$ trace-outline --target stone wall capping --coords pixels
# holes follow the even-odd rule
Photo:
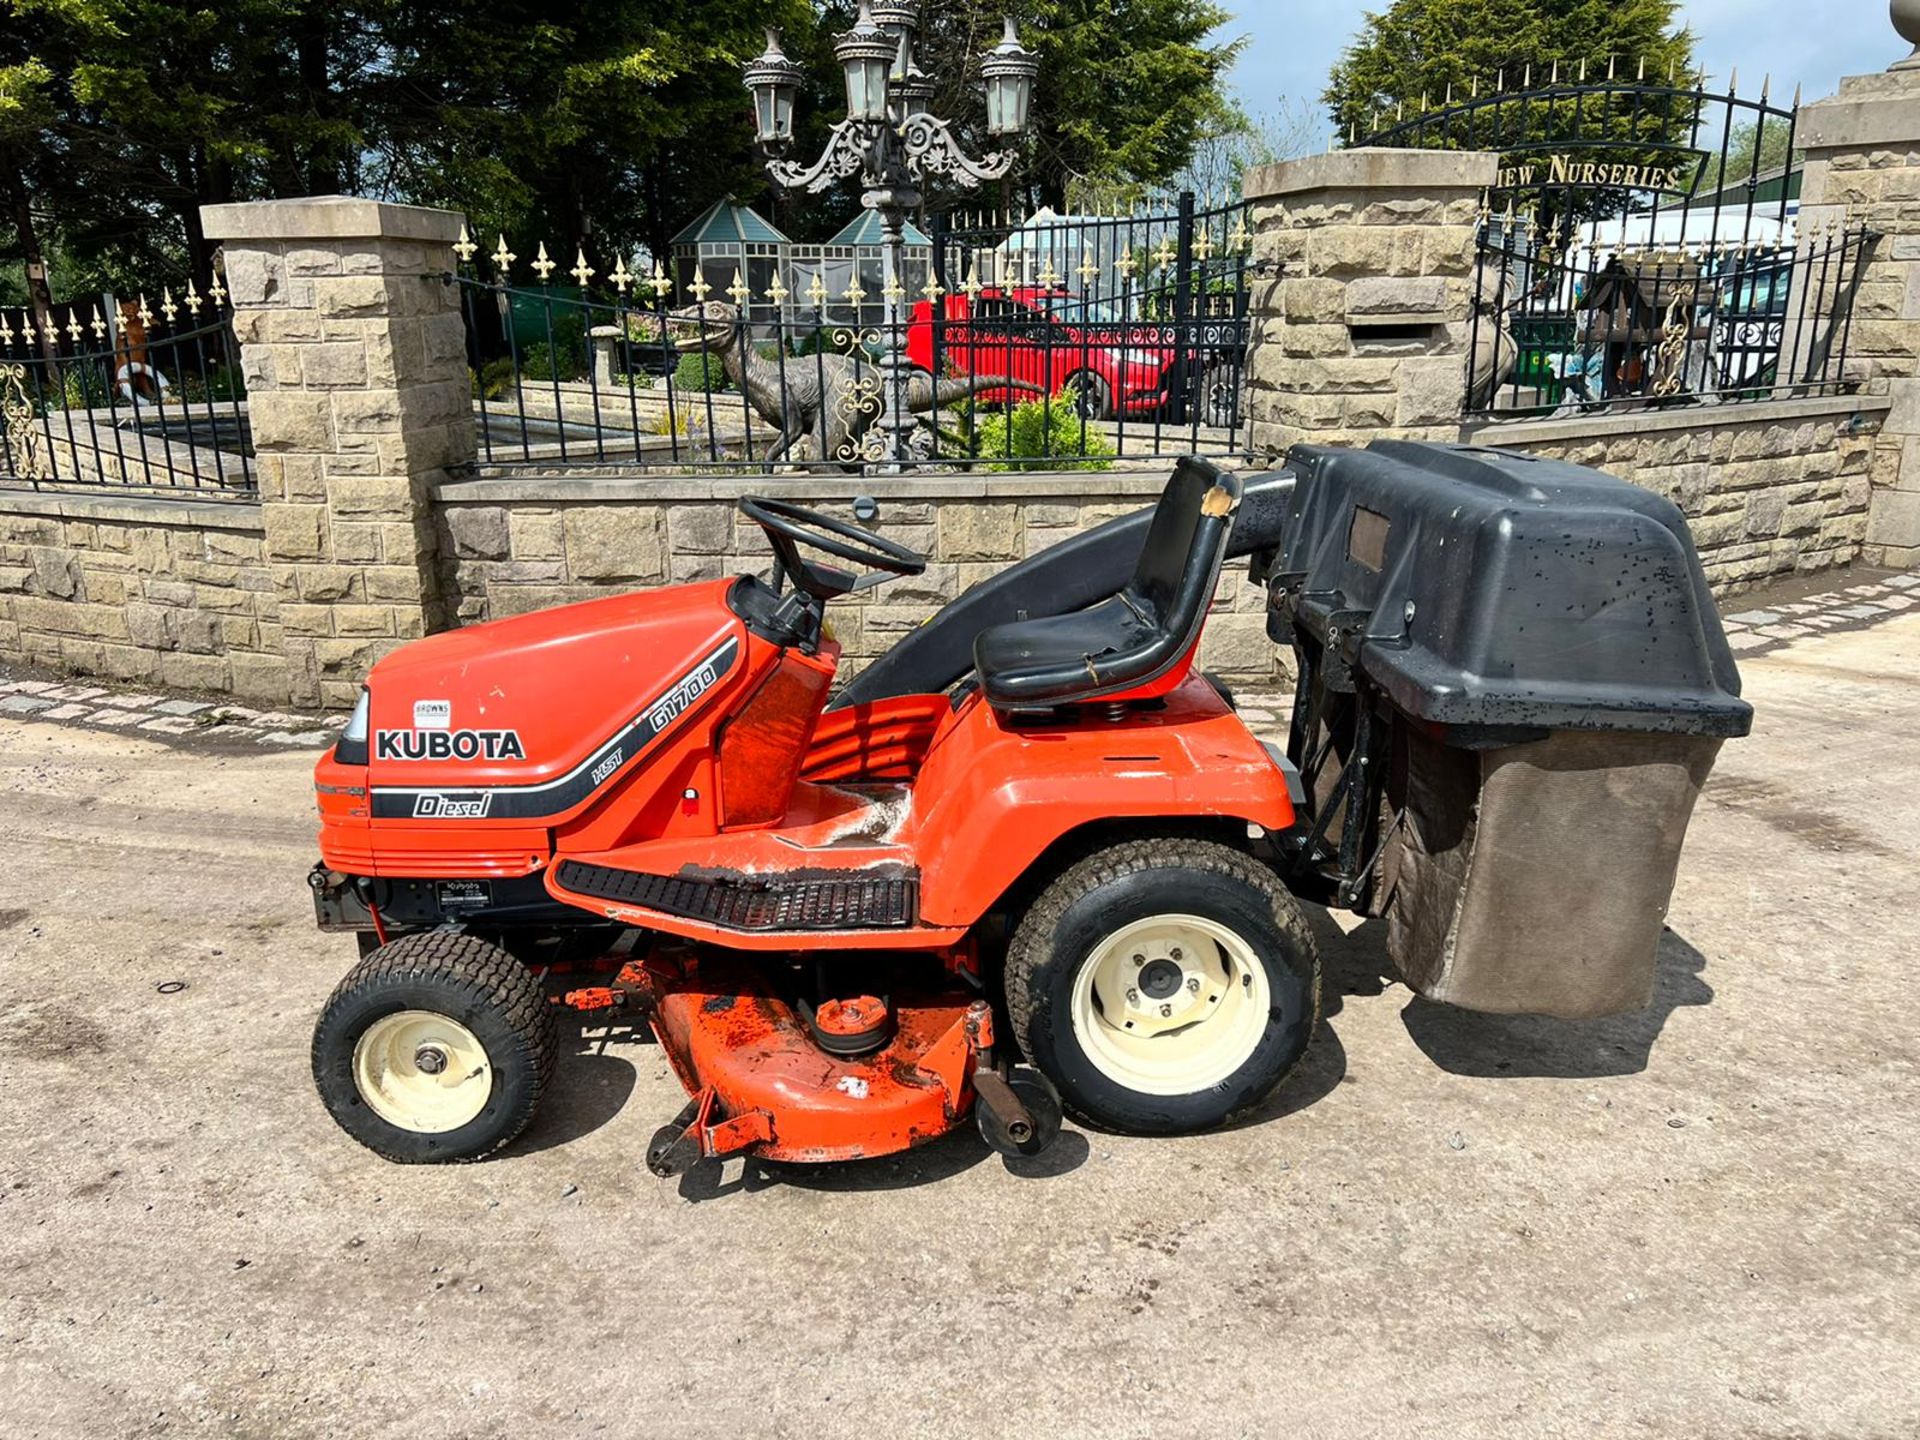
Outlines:
[[[74,522],[105,521],[261,535],[263,528],[259,507],[248,500],[188,500],[117,493],[32,491],[0,486],[0,514],[45,516]]]
[[[661,475],[634,476],[486,474],[442,481],[433,488],[433,499],[442,504],[478,504],[626,502],[677,502],[736,499],[753,494],[799,502],[842,503],[862,496],[895,501],[972,499],[1045,502],[1058,498],[1158,496],[1172,470],[1171,462],[1163,469],[1147,472],[1034,472],[1026,474],[915,476],[784,475],[772,476]]]
[[[1555,419],[1474,422],[1461,426],[1462,443],[1501,448],[1538,444],[1550,445],[1651,433],[1696,430],[1714,421],[1784,423],[1815,419],[1843,422],[1857,414],[1875,426],[1882,421],[1891,405],[1885,396],[1841,395],[1743,402],[1712,406],[1689,405],[1655,410],[1614,411]]]
[[[1250,169],[1243,178],[1244,197],[1251,202],[1324,190],[1365,189],[1485,190],[1496,182],[1500,156],[1493,152],[1408,150],[1358,146]]]
[[[376,238],[450,244],[458,238],[462,220],[455,212],[346,196],[336,195],[204,206],[200,211],[205,234],[209,240],[275,240]]]

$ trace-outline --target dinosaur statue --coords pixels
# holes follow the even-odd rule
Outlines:
[[[730,380],[757,413],[780,432],[761,459],[767,463],[782,459],[802,435],[813,438],[816,457],[854,467],[864,458],[863,441],[880,412],[881,370],[859,354],[823,353],[783,362],[758,355],[750,328],[736,305],[711,300],[669,312],[669,321],[676,333],[675,348],[684,353],[704,353],[717,356]],[[983,391],[1006,390],[1041,391],[1040,385],[998,374],[954,377],[937,382],[926,371],[914,370],[906,385],[906,409],[917,416],[955,404]]]

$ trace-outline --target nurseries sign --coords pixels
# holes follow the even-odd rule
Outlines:
[[[1503,167],[1499,172],[1498,189],[1520,189],[1541,186],[1613,188],[1687,194],[1699,169],[1699,156],[1690,155],[1669,165],[1584,159],[1568,154],[1552,154]]]

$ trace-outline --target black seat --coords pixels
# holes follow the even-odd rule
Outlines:
[[[1215,588],[1241,486],[1237,477],[1191,457],[1180,460],[1157,506],[1132,578],[1118,593],[1082,611],[999,625],[981,631],[973,645],[975,668],[987,700],[997,708],[1043,708],[1118,696],[1147,688],[1168,677],[1187,660],[1198,641]]]

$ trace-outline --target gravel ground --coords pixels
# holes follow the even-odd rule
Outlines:
[[[496,1161],[459,1168],[394,1168],[350,1143],[322,1113],[306,1072],[310,1025],[352,948],[315,932],[302,876],[312,857],[307,753],[261,744],[198,751],[164,735],[0,717],[0,1435],[33,1436],[675,1435],[1434,1436],[1910,1437],[1920,1432],[1920,1056],[1907,972],[1920,953],[1911,911],[1920,869],[1920,612],[1890,608],[1829,632],[1769,637],[1742,657],[1757,733],[1727,746],[1694,822],[1651,1010],[1588,1025],[1474,1016],[1412,999],[1388,967],[1380,927],[1318,920],[1332,1011],[1301,1074],[1253,1121],[1225,1133],[1161,1142],[1075,1132],[1020,1174],[963,1134],[899,1160],[808,1170],[730,1163],[659,1183],[639,1163],[647,1137],[681,1102],[657,1050],[623,1030],[571,1029],[557,1097],[527,1137]]]

